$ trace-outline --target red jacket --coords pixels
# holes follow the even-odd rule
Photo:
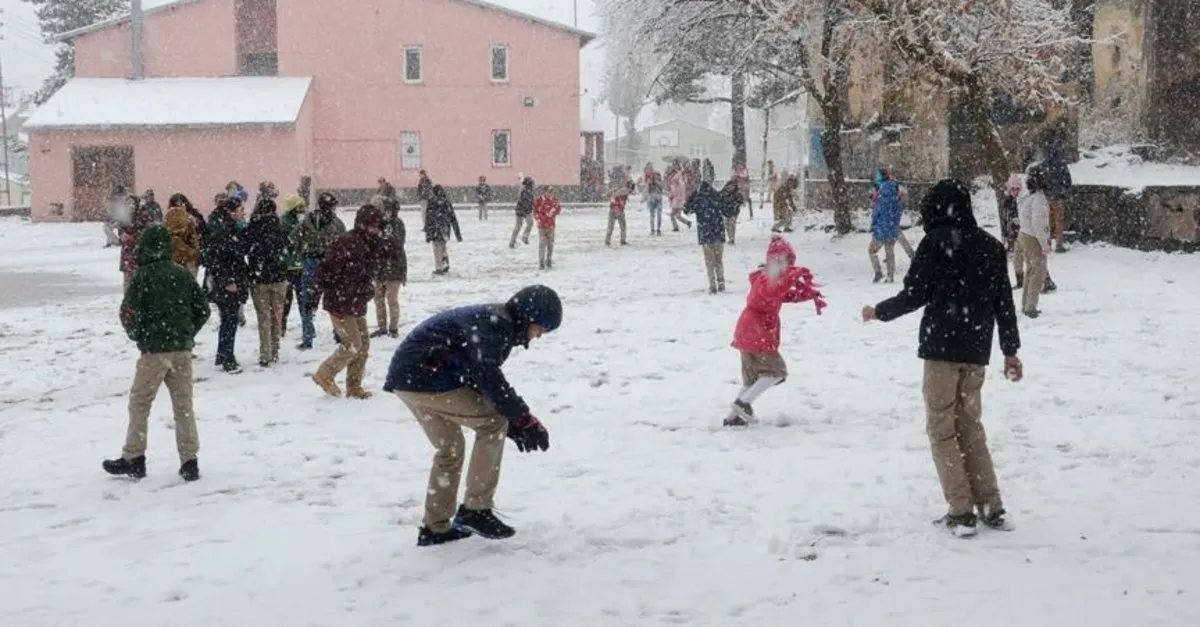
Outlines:
[[[622,193],[613,196],[610,202],[610,211],[611,215],[616,216],[623,214],[625,212],[629,196],[628,193]]]
[[[556,224],[556,218],[561,213],[562,209],[561,203],[553,196],[547,195],[540,195],[534,200],[533,210],[533,214],[540,229],[553,229]]]
[[[779,351],[781,328],[780,311],[784,303],[796,303],[814,301],[819,316],[826,304],[813,279],[811,272],[806,268],[794,266],[786,269],[783,276],[773,281],[767,275],[764,269],[759,269],[750,274],[751,288],[747,297],[746,307],[738,320],[732,345],[737,350],[750,353],[774,353]]]

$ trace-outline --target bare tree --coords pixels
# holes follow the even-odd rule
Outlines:
[[[636,132],[636,121],[647,102],[654,70],[654,60],[648,47],[638,45],[636,39],[637,26],[630,23],[629,14],[613,13],[604,15],[606,56],[602,81],[602,98],[611,113],[618,118],[618,123],[623,119],[625,123],[627,142],[626,150],[631,154],[637,151]]]

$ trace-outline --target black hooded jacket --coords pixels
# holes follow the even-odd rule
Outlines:
[[[250,274],[252,284],[263,285],[282,283],[287,281],[287,238],[280,219],[276,214],[277,208],[276,203],[268,198],[261,198],[258,202],[243,235],[246,243]]]
[[[1001,350],[1005,356],[1015,356],[1021,347],[1004,246],[978,226],[973,215],[969,188],[960,181],[946,180],[937,184],[923,199],[921,211],[926,237],[920,242],[899,294],[876,305],[876,317],[882,321],[890,321],[924,307],[919,336],[919,354],[920,359],[987,365],[991,356],[994,327],[998,326]]]

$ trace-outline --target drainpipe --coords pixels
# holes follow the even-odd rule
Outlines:
[[[132,79],[137,81],[144,78],[143,24],[143,12],[141,0],[132,0],[131,5],[131,20],[132,42],[131,54],[132,64]]]

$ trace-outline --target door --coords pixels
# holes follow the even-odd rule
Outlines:
[[[130,146],[100,146],[96,147],[72,147],[73,171],[73,220],[78,221],[102,221],[108,217],[108,202],[119,186],[127,193],[135,193],[134,180],[134,148]]]

